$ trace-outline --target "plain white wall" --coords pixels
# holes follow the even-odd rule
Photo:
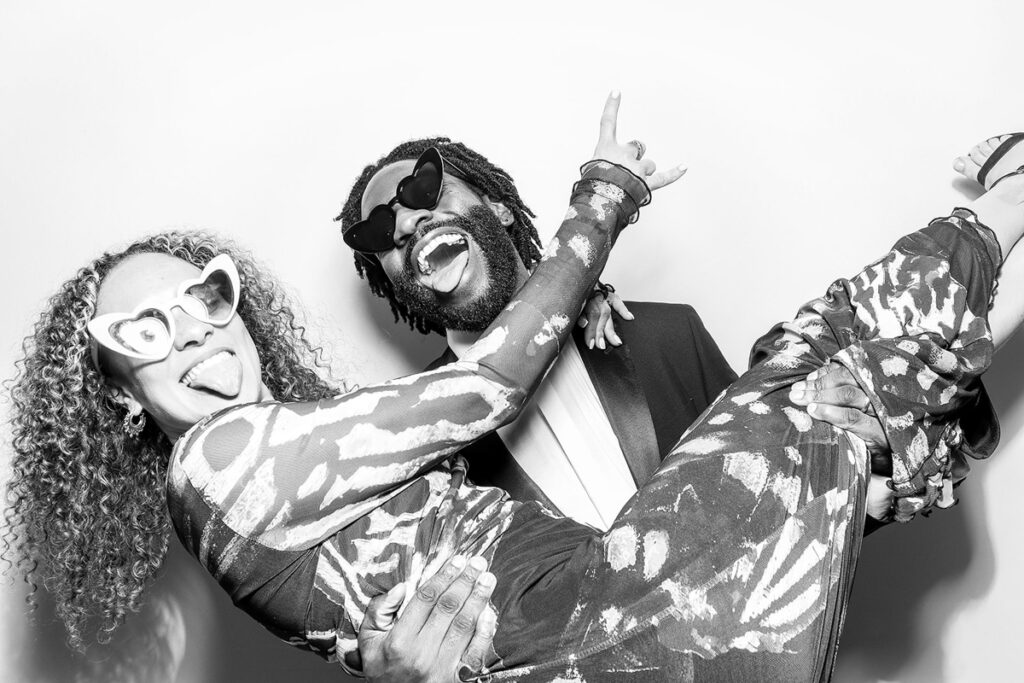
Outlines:
[[[950,169],[950,159],[984,137],[1024,127],[1018,44],[1024,6],[984,2],[720,3],[589,2],[391,3],[170,3],[4,3],[0,11],[0,223],[2,230],[0,377],[10,378],[21,340],[56,285],[102,249],[169,226],[211,227],[245,243],[290,285],[331,342],[336,368],[361,384],[416,370],[440,345],[393,324],[383,303],[369,298],[331,221],[359,169],[401,139],[444,133],[475,146],[514,174],[546,237],[553,233],[579,165],[592,150],[602,101],[612,87],[624,91],[619,137],[642,139],[661,164],[687,163],[691,171],[679,185],[663,191],[619,243],[605,277],[630,299],[688,302],[696,307],[735,368],[744,368],[748,344],[771,324],[887,248],[898,235],[966,200]],[[1007,681],[1016,672],[1020,606],[1017,572],[1022,560],[1017,505],[1024,465],[1015,455],[1024,439],[1022,340],[1002,351],[989,380],[1003,423],[1003,444],[991,462],[978,465],[956,508],[867,539],[839,662],[838,681]],[[222,616],[227,601],[188,561],[177,559],[191,586],[187,665],[180,680],[230,680],[251,664],[262,680],[287,680],[304,656],[279,646],[242,616]],[[60,660],[58,635],[43,636],[14,609],[5,639],[22,657],[0,657],[0,679],[61,680],[42,652]],[[338,674],[309,658],[312,676]],[[3,599],[16,606],[22,591],[7,588]]]

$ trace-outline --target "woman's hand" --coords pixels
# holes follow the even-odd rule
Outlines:
[[[644,157],[645,151],[644,144],[633,141],[622,144],[617,141],[617,118],[621,95],[617,91],[613,91],[606,101],[601,119],[599,137],[593,156],[594,159],[603,159],[621,165],[645,180],[651,192],[677,181],[686,171],[685,166],[678,166],[663,172],[656,172],[656,164],[651,160]]]
[[[626,320],[633,320],[634,316],[628,309],[622,299],[610,285],[601,286],[600,282],[588,300],[577,322],[578,326],[585,329],[584,340],[589,349],[598,348],[604,350],[608,345],[619,346],[623,343],[616,332],[612,312],[616,312],[622,318]]]

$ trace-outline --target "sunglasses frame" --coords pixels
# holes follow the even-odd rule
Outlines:
[[[87,328],[93,342],[91,351],[94,367],[99,368],[98,355],[100,346],[126,357],[154,361],[162,360],[169,355],[176,337],[176,324],[172,309],[179,307],[189,315],[197,320],[218,327],[226,326],[234,319],[240,299],[240,277],[236,267],[230,256],[223,253],[210,260],[197,278],[189,278],[178,285],[176,297],[157,303],[144,303],[138,306],[130,313],[112,313],[99,316],[89,321]],[[127,348],[109,332],[115,323],[139,320],[140,313],[148,310],[159,311],[167,321],[168,341],[161,353],[141,353]],[[189,288],[208,282],[213,274],[222,272],[226,275],[234,293],[230,311],[223,320],[213,319],[208,316],[194,315],[181,305]]]
[[[418,157],[412,173],[402,178],[397,184],[395,195],[389,202],[378,204],[372,208],[365,219],[358,221],[343,232],[343,241],[358,255],[372,263],[377,263],[375,254],[394,248],[394,235],[396,227],[394,205],[399,204],[413,210],[430,209],[436,208],[442,195],[444,173],[450,173],[445,166],[449,166],[462,176],[466,174],[454,164],[447,160],[438,148],[433,146],[428,148]],[[431,204],[423,206],[413,206],[402,200],[401,196],[406,184],[415,180],[418,172],[425,165],[432,162],[438,167],[440,180],[436,197]],[[384,220],[390,219],[390,229],[386,230],[387,249],[359,248],[357,235],[368,225],[376,222],[381,214],[384,214]],[[382,247],[384,242],[382,237]]]

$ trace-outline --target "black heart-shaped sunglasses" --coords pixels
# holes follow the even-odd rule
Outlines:
[[[343,241],[355,251],[366,255],[394,249],[394,235],[396,227],[396,214],[393,207],[398,204],[413,210],[432,209],[436,207],[440,199],[446,162],[437,147],[430,147],[419,156],[411,174],[398,181],[395,197],[385,204],[377,204],[364,219],[355,223],[343,233]],[[460,169],[448,162],[454,170],[461,173]]]

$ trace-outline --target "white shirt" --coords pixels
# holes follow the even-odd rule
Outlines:
[[[565,346],[530,403],[516,421],[499,429],[498,434],[517,463],[565,515],[601,530],[607,530],[627,501],[637,490],[622,450],[575,344],[571,340]],[[461,357],[478,335],[462,332],[448,331],[448,343],[456,356]]]

